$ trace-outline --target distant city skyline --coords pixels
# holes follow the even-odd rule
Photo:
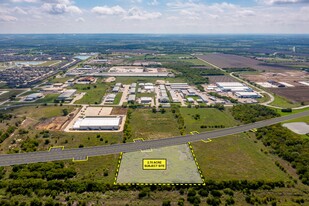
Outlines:
[[[207,1],[203,0],[191,0],[187,1],[179,0],[116,0],[110,1],[98,0],[0,0],[0,33],[161,33],[214,34],[226,33],[231,34],[295,34],[309,34],[309,0],[233,0],[228,1],[212,0]]]

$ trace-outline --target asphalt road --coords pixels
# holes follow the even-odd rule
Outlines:
[[[209,132],[193,135],[182,136],[166,138],[167,139],[152,140],[140,142],[133,143],[117,144],[111,145],[82,148],[48,151],[36,152],[28,153],[10,154],[0,155],[0,166],[5,166],[23,164],[41,162],[46,162],[59,160],[78,159],[83,159],[87,157],[99,156],[111,154],[116,154],[122,152],[130,152],[162,147],[184,144],[188,142],[191,142],[216,138],[244,132],[256,128],[260,128],[262,127],[297,118],[307,116],[309,115],[309,111],[296,114],[271,119],[249,124]]]

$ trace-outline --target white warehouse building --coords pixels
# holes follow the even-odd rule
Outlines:
[[[235,95],[239,98],[261,98],[261,95],[255,92],[236,92]]]
[[[73,126],[73,130],[117,130],[121,127],[120,126],[122,119],[121,117],[116,116],[114,117],[92,117],[78,118],[76,122],[75,122]]]

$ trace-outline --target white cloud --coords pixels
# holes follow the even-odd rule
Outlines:
[[[143,20],[147,20],[159,18],[159,17],[163,15],[159,12],[147,12],[135,7],[129,9],[125,16],[124,15],[124,19],[128,19]]]
[[[12,12],[23,15],[27,15],[29,13],[27,12],[23,9],[19,7],[16,7],[12,9]]]
[[[267,5],[277,5],[290,4],[294,4],[309,3],[309,0],[258,0],[258,1],[263,3]]]
[[[94,7],[91,11],[96,14],[105,16],[110,15],[117,15],[122,16],[122,19],[126,19],[127,20],[131,19],[140,20],[146,20],[158,18],[162,15],[160,12],[148,12],[140,9],[136,7],[134,7],[128,10],[123,9],[123,8],[118,5],[116,6],[110,7],[106,6],[98,7]]]
[[[80,9],[76,6],[72,5],[70,1],[66,0],[57,0],[56,3],[44,3],[41,7],[42,11],[46,12],[52,15],[59,15],[67,13],[76,14],[80,14],[82,13],[81,9]]]
[[[4,14],[1,14],[0,12],[0,22],[13,22],[17,21],[17,18],[16,17]]]
[[[85,21],[85,19],[81,17],[80,17],[75,20],[75,21],[80,23],[84,23]]]
[[[37,0],[11,0],[11,2],[16,3],[35,3],[39,1]]]
[[[118,5],[112,7],[104,6],[99,7],[101,6],[94,7],[91,11],[96,14],[101,15],[120,15],[126,13],[126,12],[123,8]]]
[[[148,3],[149,5],[154,6],[159,5],[159,1],[157,0],[153,0]]]

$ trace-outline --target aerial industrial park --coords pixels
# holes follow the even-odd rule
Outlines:
[[[215,45],[222,40],[206,36],[197,41],[194,37],[187,36],[190,45],[184,50],[180,36],[175,38],[177,50],[172,50],[165,37],[160,40],[160,47],[149,47],[159,43],[150,36],[138,36],[138,40],[126,40],[126,34],[114,45],[112,40],[99,50],[91,44],[82,49],[78,46],[88,42],[81,37],[78,44],[70,40],[71,36],[64,35],[65,45],[58,44],[57,40],[47,39],[48,49],[29,48],[18,45],[0,49],[0,153],[1,205],[200,205],[306,205],[308,201],[309,170],[307,164],[309,125],[309,59],[307,50],[296,53],[283,46],[276,37],[256,39],[254,44],[264,48],[266,42],[275,48],[271,50],[242,50],[243,38],[225,40],[220,53]],[[144,38],[146,43],[136,49],[124,49]],[[26,38],[25,42],[31,42],[30,37],[14,37],[18,43],[20,38]],[[120,43],[124,45],[122,49],[118,48]]]

